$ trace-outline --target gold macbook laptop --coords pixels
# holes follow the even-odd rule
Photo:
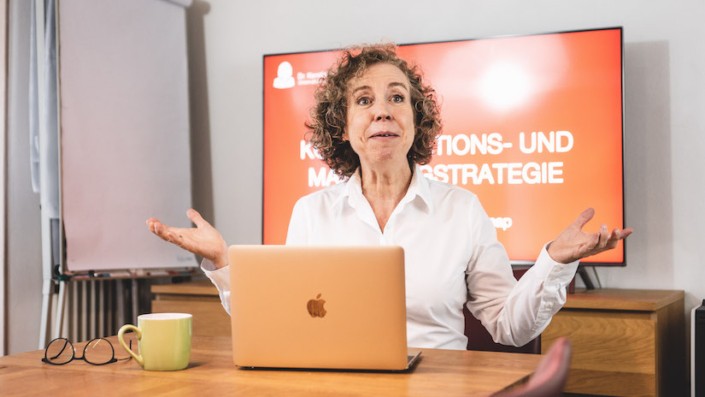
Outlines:
[[[409,356],[407,349],[404,256],[402,247],[326,247],[255,245],[234,245],[229,248],[231,287],[231,309],[233,357],[236,366],[248,367],[371,370],[406,370],[415,362],[421,352]]]

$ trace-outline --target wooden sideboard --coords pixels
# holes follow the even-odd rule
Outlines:
[[[640,395],[675,396],[686,395],[687,386],[684,299],[684,291],[602,289],[590,291],[579,290],[569,295],[565,306],[554,318],[542,335],[542,345],[544,353],[558,336],[566,336],[572,341],[573,353],[570,374],[566,391],[573,393],[617,396]],[[152,312],[187,312],[193,314],[193,334],[200,336],[230,336],[230,318],[222,308],[216,288],[207,280],[180,284],[153,285],[151,290],[155,297],[152,303]]]
[[[209,280],[202,280],[186,283],[174,284],[152,285],[151,290],[154,296],[152,303],[152,312],[180,312],[191,313],[193,317],[192,330],[194,336],[231,336],[230,318],[223,308],[221,304],[217,290]]]
[[[566,336],[571,340],[573,348],[571,367],[566,391],[572,393],[617,396],[637,395],[644,396],[685,396],[687,391],[684,292],[668,290],[644,290],[601,289],[588,291],[580,290],[568,295],[566,304],[542,334],[542,348],[544,353],[558,336]]]

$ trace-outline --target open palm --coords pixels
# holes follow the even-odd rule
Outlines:
[[[606,225],[602,225],[599,231],[592,233],[585,232],[581,229],[593,218],[595,211],[591,207],[582,212],[574,222],[567,228],[549,245],[548,250],[549,255],[556,261],[560,263],[569,263],[616,247],[619,242],[624,239],[632,233],[633,229],[629,228],[621,229],[615,228],[609,231]]]
[[[217,268],[227,266],[227,244],[218,231],[206,221],[202,217],[195,209],[189,209],[186,214],[189,219],[194,223],[195,227],[191,228],[184,228],[172,227],[164,224],[155,218],[149,218],[146,223],[150,231],[164,240],[172,243],[188,251],[212,261]]]

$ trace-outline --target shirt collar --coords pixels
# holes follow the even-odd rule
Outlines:
[[[429,211],[433,211],[433,203],[431,197],[429,182],[422,172],[419,165],[415,165],[411,181],[406,194],[400,204],[403,203],[411,202],[417,197],[425,204]],[[361,179],[358,168],[344,184],[342,192],[333,203],[334,206],[339,206],[346,201],[355,208],[354,202],[358,199],[364,199],[362,194]]]
[[[423,174],[419,165],[415,165],[414,171],[407,194],[404,199],[411,201],[417,197],[424,203],[431,213],[433,210],[433,205],[429,183],[429,181]]]
[[[344,182],[341,194],[337,197],[333,203],[333,207],[341,206],[345,202],[354,207],[353,201],[354,202],[356,198],[362,197],[361,181],[361,177],[359,175],[359,166],[358,169],[350,176],[348,180]]]

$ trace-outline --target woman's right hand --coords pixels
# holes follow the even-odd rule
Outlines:
[[[155,218],[149,218],[146,223],[150,231],[164,240],[172,243],[184,249],[209,260],[219,269],[228,265],[227,254],[227,244],[218,231],[206,221],[201,216],[195,209],[189,209],[186,214],[189,219],[195,224],[196,228],[179,228],[167,226]]]

